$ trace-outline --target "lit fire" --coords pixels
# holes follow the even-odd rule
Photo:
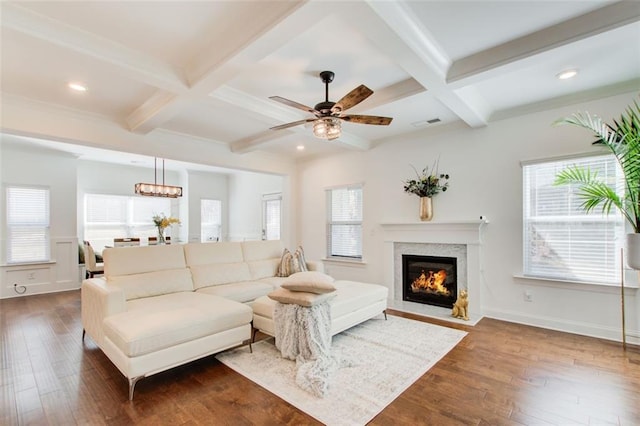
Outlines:
[[[442,269],[436,272],[429,270],[427,275],[423,269],[420,276],[412,282],[411,287],[414,292],[425,291],[430,293],[434,293],[446,296],[450,296],[450,291],[443,285],[447,276],[446,271]]]

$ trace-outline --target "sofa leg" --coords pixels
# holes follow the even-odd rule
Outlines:
[[[250,350],[250,353],[252,353],[252,341],[251,339],[247,339],[242,342],[242,345],[248,345]]]
[[[387,320],[387,315],[386,308],[383,312],[385,320]]]
[[[82,334],[82,341],[84,342],[86,331],[83,327]]]
[[[255,339],[258,331],[256,328],[252,328],[252,333],[251,342],[254,343],[255,343]]]
[[[143,376],[137,376],[139,377],[130,378],[128,379],[129,383],[129,401],[132,401],[133,399],[135,386],[138,381],[143,378],[145,377]]]

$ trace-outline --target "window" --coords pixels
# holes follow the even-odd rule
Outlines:
[[[327,228],[328,246],[328,257],[362,259],[362,211],[363,207],[361,186],[350,186],[327,190],[328,222]]]
[[[614,157],[608,156],[587,157],[525,165],[523,169],[524,257],[524,274],[528,276],[559,279],[571,281],[605,283],[617,283],[620,279],[620,249],[624,241],[624,222],[621,214],[612,210],[610,215],[605,215],[598,208],[587,215],[580,206],[582,202],[575,194],[575,189],[568,185],[554,186],[553,182],[557,173],[571,165],[588,168],[594,171],[620,193],[624,190],[622,173]]]
[[[221,236],[221,223],[222,219],[221,212],[221,201],[212,199],[201,199],[201,242],[219,241]]]
[[[113,239],[121,237],[142,237],[157,236],[157,229],[153,223],[152,217],[157,214],[165,214],[170,217],[171,209],[171,201],[165,198],[95,194],[85,194],[84,227],[84,239],[89,240],[96,251],[100,251],[107,245],[113,245]]]
[[[263,219],[262,238],[266,240],[280,240],[281,218],[281,193],[276,194],[264,194],[262,203],[263,207]]]
[[[50,260],[50,235],[49,231],[50,219],[49,189],[32,187],[8,186],[6,190],[7,218],[7,263],[17,263],[42,262]]]

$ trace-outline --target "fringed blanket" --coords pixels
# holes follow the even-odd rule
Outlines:
[[[331,356],[331,322],[330,307],[328,301],[309,307],[292,304],[276,303],[273,316],[275,327],[275,343],[284,358],[297,361],[296,383],[303,389],[319,397],[323,397],[327,394],[331,373],[337,369],[338,363],[335,358]]]

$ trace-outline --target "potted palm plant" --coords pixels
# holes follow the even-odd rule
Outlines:
[[[634,269],[640,270],[640,107],[635,100],[633,105],[629,106],[619,119],[611,124],[604,123],[600,117],[586,113],[577,113],[556,121],[556,124],[572,124],[589,130],[598,138],[594,144],[602,145],[614,155],[622,170],[625,184],[625,191],[623,196],[619,196],[614,189],[608,185],[594,173],[587,169],[576,167],[570,167],[559,173],[556,177],[555,184],[578,184],[577,196],[582,200],[581,206],[588,212],[601,205],[602,211],[607,214],[614,208],[618,209],[630,225],[633,232],[627,235],[627,244],[626,248],[627,264]]]

